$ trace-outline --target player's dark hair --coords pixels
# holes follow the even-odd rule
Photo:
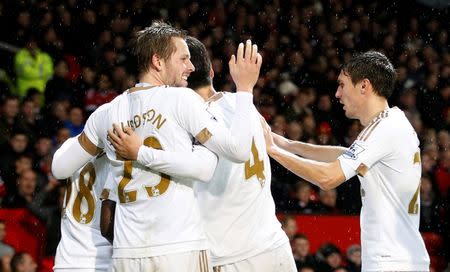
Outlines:
[[[195,71],[191,73],[188,79],[188,86],[192,89],[196,89],[200,87],[209,86],[212,82],[210,75],[211,66],[211,62],[206,49],[202,42],[195,38],[190,36],[187,36],[186,40],[191,56],[191,61],[195,68]]]
[[[369,51],[364,53],[356,54],[350,61],[343,65],[341,69],[344,74],[349,76],[354,85],[358,83],[364,79],[368,79],[372,84],[375,93],[382,97],[389,98],[393,91],[396,78],[396,72],[392,64],[389,60],[383,53],[375,51]]]

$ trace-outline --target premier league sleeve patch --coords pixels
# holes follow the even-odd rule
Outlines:
[[[344,152],[343,157],[349,159],[356,160],[358,159],[358,155],[362,153],[365,149],[360,143],[356,142],[355,142]]]

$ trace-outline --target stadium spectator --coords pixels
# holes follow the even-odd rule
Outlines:
[[[286,215],[282,220],[281,222],[282,226],[282,228],[285,232],[288,237],[291,244],[292,247],[294,241],[294,237],[296,234],[298,230],[297,224],[295,216]]]
[[[81,108],[77,107],[72,107],[69,111],[69,119],[65,121],[64,122],[64,128],[67,128],[70,132],[70,137],[73,137],[79,134],[83,131],[84,125],[84,121],[83,112]]]
[[[436,194],[436,190],[433,186],[431,178],[427,175],[422,175],[421,179],[420,190],[420,200],[421,204],[420,217],[420,231],[427,231],[438,232],[439,228],[440,221],[439,212],[439,205],[438,201]]]
[[[299,270],[304,267],[306,267],[317,268],[317,264],[315,259],[313,255],[311,254],[310,249],[310,244],[308,238],[303,234],[297,234],[294,236],[293,243],[293,253],[296,264],[297,269]]]
[[[329,190],[320,190],[319,193],[319,197],[320,201],[318,204],[318,208],[317,206],[318,213],[323,214],[339,214],[340,211],[336,205],[337,199],[337,191],[336,189],[333,189]]]
[[[361,270],[361,249],[360,245],[356,244],[348,247],[346,254],[346,255],[347,266],[346,267],[349,272],[360,272]]]
[[[53,62],[51,58],[47,53],[42,51],[38,46],[36,38],[32,33],[27,40],[26,47],[17,52],[14,58],[15,70],[17,78],[17,93],[20,97],[24,97],[27,93],[28,89],[32,88],[36,88],[42,93],[44,92],[47,81],[53,76]]]
[[[37,269],[37,265],[33,259],[31,255],[25,252],[18,252],[12,257],[11,262],[11,272],[35,272]]]
[[[312,214],[318,212],[317,205],[313,200],[315,197],[313,189],[311,185],[305,181],[300,181],[296,186],[296,190],[295,199],[291,200],[289,207],[289,211],[294,212],[306,214]]]
[[[16,125],[19,112],[19,107],[20,101],[17,96],[7,96],[1,105],[0,128],[0,145],[5,144],[9,140],[12,135],[12,130]]]
[[[0,148],[0,154],[2,154],[2,160],[0,160],[0,172],[4,178],[13,176],[15,165],[14,167],[15,162],[20,155],[26,153],[28,145],[28,138],[25,132],[19,130],[15,130],[12,134],[11,138],[10,138],[8,143],[3,144]],[[14,191],[15,185],[15,180],[5,180],[7,191]]]
[[[22,130],[27,134],[29,139],[30,145],[34,144],[39,134],[41,134],[40,128],[42,125],[42,120],[38,114],[35,110],[35,104],[31,98],[27,98],[22,101],[21,110],[18,116],[16,126]]]
[[[101,73],[97,75],[95,87],[87,90],[84,102],[85,104],[85,110],[89,115],[94,111],[100,106],[113,100],[118,94],[117,90],[112,89],[112,84],[110,75],[107,73]]]
[[[7,229],[6,230],[6,225],[5,221],[1,220],[0,221],[0,266],[1,272],[7,266],[9,266],[10,259],[11,259],[15,252],[14,248],[7,244],[3,242],[4,238],[5,238]]]
[[[321,245],[319,249],[316,254],[316,257],[318,261],[319,261],[317,265],[318,269],[317,270],[322,272],[331,272],[338,268],[340,268],[343,262],[341,253],[338,247],[335,245],[331,243],[326,243],[322,245]]]
[[[75,88],[74,84],[66,79],[69,72],[68,63],[63,59],[59,59],[55,64],[54,72],[54,76],[47,82],[44,94],[45,94],[45,104],[49,107],[56,101],[68,101],[73,104],[74,100],[74,92]]]

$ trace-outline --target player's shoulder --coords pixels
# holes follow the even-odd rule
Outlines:
[[[357,138],[358,140],[365,141],[376,138],[380,138],[388,140],[389,142],[393,142],[406,132],[405,130],[411,130],[412,128],[404,113],[399,109],[397,107],[393,107],[385,110],[378,115],[370,124],[363,129]]]
[[[192,89],[185,87],[171,87],[167,86],[163,91],[168,95],[169,95],[174,99],[175,99],[186,102],[193,100],[197,100],[202,102],[203,103],[204,102],[201,96],[198,94]]]
[[[236,93],[226,92],[217,92],[206,101],[209,103],[215,103],[221,105],[223,108],[224,106],[234,108],[236,103]]]

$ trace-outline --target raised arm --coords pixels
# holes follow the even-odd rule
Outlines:
[[[253,105],[253,88],[258,79],[262,62],[262,58],[258,51],[257,45],[252,43],[248,39],[244,49],[244,44],[239,44],[236,55],[232,55],[229,63],[230,73],[236,86],[237,93],[237,97],[235,113],[229,130],[212,122],[202,131],[196,136],[197,140],[205,146],[219,155],[225,157],[231,161],[241,163],[246,161],[250,157],[251,143],[251,125],[250,123],[251,109]]]
[[[337,160],[337,158],[345,152],[347,148],[339,146],[319,145],[290,140],[282,136],[272,132],[273,142],[279,147],[287,151],[301,156],[305,158],[323,162],[332,162]]]

